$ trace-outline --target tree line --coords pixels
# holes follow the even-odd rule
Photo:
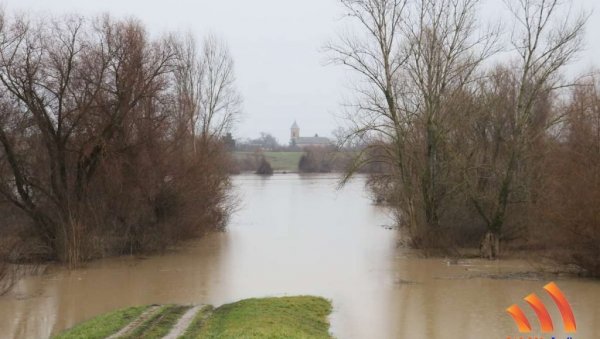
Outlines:
[[[346,179],[362,166],[376,164],[384,170],[371,178],[371,186],[392,203],[410,244],[421,248],[456,248],[480,245],[483,256],[493,258],[500,253],[500,244],[549,249],[548,243],[561,249],[561,258],[599,275],[600,251],[600,133],[598,98],[598,79],[591,73],[572,81],[567,80],[563,70],[581,51],[587,14],[573,9],[570,1],[546,0],[504,0],[509,18],[506,25],[484,25],[481,18],[481,0],[340,0],[351,26],[348,32],[326,46],[332,62],[352,70],[357,80],[355,100],[346,106],[347,120],[345,141],[369,144],[355,159]]]
[[[36,250],[20,250],[24,260],[32,259],[23,253],[35,253],[35,259],[55,260],[72,265],[97,257],[162,249],[181,240],[224,226],[230,206],[228,197],[230,184],[226,171],[228,160],[221,141],[235,122],[240,111],[242,100],[236,89],[233,59],[225,43],[211,34],[199,43],[190,35],[166,34],[153,38],[137,19],[116,19],[106,15],[91,18],[74,15],[42,18],[2,13],[0,17],[0,192],[2,213],[7,216],[2,228],[4,243],[19,244]]]

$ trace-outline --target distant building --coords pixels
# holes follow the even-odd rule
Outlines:
[[[308,147],[323,147],[328,146],[332,144],[329,138],[324,137],[320,137],[316,133],[314,137],[300,137],[300,129],[295,120],[291,128],[291,134],[290,145],[293,147],[301,147],[299,148]]]

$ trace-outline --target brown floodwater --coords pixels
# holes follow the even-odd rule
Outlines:
[[[0,338],[46,338],[87,319],[118,308],[155,303],[177,303],[186,304],[209,303],[217,305],[251,297],[295,295],[317,295],[333,300],[334,310],[330,318],[334,335],[339,338],[496,338],[518,335],[517,327],[504,310],[516,302],[526,313],[534,329],[540,329],[535,316],[521,298],[535,291],[547,306],[554,320],[557,338],[564,338],[560,314],[542,288],[551,278],[556,281],[571,303],[577,320],[578,330],[574,338],[600,338],[600,283],[582,279],[546,277],[531,273],[536,267],[524,261],[503,261],[423,259],[398,246],[398,231],[386,229],[391,221],[385,209],[372,204],[364,190],[364,180],[359,177],[341,191],[336,191],[337,177],[330,175],[304,175],[288,174],[263,178],[252,175],[235,176],[234,182],[241,203],[226,232],[213,234],[185,245],[182,249],[164,255],[146,258],[120,258],[97,261],[73,272],[53,266],[44,275],[28,277],[20,281],[12,292],[0,298]]]

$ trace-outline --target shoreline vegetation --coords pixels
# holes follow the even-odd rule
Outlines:
[[[229,159],[226,136],[240,112],[242,100],[236,88],[233,59],[225,42],[211,34],[198,43],[189,35],[172,33],[153,37],[138,19],[114,19],[108,15],[89,17],[79,15],[45,16],[0,13],[0,191],[0,277],[3,281],[1,295],[19,278],[14,265],[55,262],[74,268],[87,261],[111,256],[158,253],[185,240],[224,228],[234,203],[230,196]]]
[[[274,173],[345,173],[348,169],[357,151],[351,150],[340,150],[333,146],[325,147],[308,147],[301,150],[291,149],[293,150],[264,151],[260,150],[254,151],[236,151],[232,152],[232,165],[229,172],[233,174],[258,172],[264,160],[269,164]],[[366,168],[361,170],[362,173],[373,172],[372,168]]]
[[[87,321],[52,338],[55,339],[97,339],[109,337],[118,333],[120,338],[162,338],[168,334],[176,338],[194,339],[209,338],[315,338],[330,339],[328,316],[332,310],[331,302],[322,298],[307,296],[251,299],[244,300],[214,308],[209,305],[195,307],[185,328],[175,328],[184,313],[192,309],[191,306],[172,305],[132,307],[108,313]]]
[[[480,257],[491,259],[502,257],[502,252],[517,249],[555,259],[556,265],[575,267],[583,274],[600,278],[600,82],[596,68],[582,74],[570,74],[567,69],[584,47],[586,24],[591,14],[577,8],[572,1],[512,0],[504,1],[507,25],[483,22],[479,0],[399,1],[374,0],[340,1],[346,13],[347,28],[325,46],[330,62],[354,73],[358,79],[355,94],[346,105],[346,124],[341,139],[348,145],[363,145],[346,175],[346,180],[366,165],[379,165],[383,170],[372,175],[368,185],[379,201],[386,201],[393,210],[406,245],[430,253],[458,255],[463,248],[479,248]]]

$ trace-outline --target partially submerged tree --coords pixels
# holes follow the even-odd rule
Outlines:
[[[404,193],[400,208],[406,215],[411,230],[418,227],[416,202],[413,190],[412,154],[409,150],[410,137],[406,131],[412,126],[412,117],[405,114],[400,109],[398,88],[401,84],[402,68],[406,62],[406,55],[402,55],[405,41],[402,30],[407,23],[409,0],[363,0],[357,1],[341,0],[348,16],[362,31],[357,33],[348,33],[339,37],[339,41],[326,46],[333,63],[343,65],[354,71],[363,82],[356,89],[360,96],[357,101],[349,105],[348,121],[350,126],[346,129],[346,135],[339,138],[341,143],[361,143],[367,145],[357,156],[345,179],[348,180],[360,167],[377,162],[388,163],[393,171],[390,175],[394,180],[396,186],[402,185]],[[382,151],[371,151],[374,147]],[[378,158],[370,157],[376,153]]]
[[[422,198],[422,206],[427,227],[434,231],[440,227],[440,215],[444,206],[444,198],[453,188],[449,180],[453,170],[450,166],[452,155],[447,146],[453,137],[452,122],[460,119],[459,112],[467,108],[455,99],[462,96],[474,80],[478,69],[485,60],[496,51],[497,30],[482,30],[478,27],[476,17],[479,0],[446,1],[423,0],[415,4],[415,16],[407,30],[408,44],[406,48],[408,52],[406,67],[408,90],[403,97],[404,109],[416,118],[415,130],[418,141],[417,147],[422,148],[417,153],[419,157],[416,170],[419,174],[418,183]]]
[[[233,77],[231,59],[222,47],[211,40],[204,49],[203,70],[197,110],[191,112],[189,100],[183,98],[186,86],[174,81],[182,70],[177,67],[182,58],[172,40],[150,39],[142,25],[134,20],[114,20],[106,16],[91,20],[76,15],[58,18],[35,20],[19,17],[1,21],[0,36],[0,195],[30,217],[36,235],[42,240],[52,258],[75,265],[81,261],[99,255],[166,246],[170,240],[198,231],[208,223],[219,224],[222,220],[228,179],[222,166],[220,136],[231,126],[234,101],[230,100]],[[199,115],[201,136],[208,152],[202,152],[202,158],[190,151],[196,127],[189,128],[191,113]],[[187,55],[196,55],[190,48]]]
[[[378,162],[390,164],[393,189],[398,191],[400,216],[409,229],[414,241],[419,242],[430,232],[437,232],[439,224],[439,211],[446,191],[447,155],[443,149],[448,133],[445,123],[452,118],[448,105],[456,93],[462,91],[472,80],[479,65],[491,53],[495,36],[493,31],[476,36],[476,6],[478,1],[472,0],[450,1],[433,1],[364,0],[342,2],[364,31],[364,35],[342,36],[339,43],[327,46],[334,62],[348,66],[360,76],[363,84],[358,89],[360,97],[356,103],[350,106],[349,120],[352,126],[348,139],[359,138],[368,145],[356,160],[354,169],[369,163]],[[370,151],[377,147],[380,151]]]
[[[584,14],[574,17],[568,11],[562,15],[569,4],[558,0],[507,0],[506,4],[515,18],[512,35],[512,45],[518,56],[518,61],[512,71],[507,71],[505,75],[496,74],[496,79],[505,83],[494,83],[506,88],[495,87],[491,90],[503,90],[505,103],[504,107],[489,107],[493,109],[499,109],[503,119],[499,123],[508,124],[503,131],[496,130],[496,137],[494,150],[500,150],[501,154],[495,151],[471,165],[477,173],[470,172],[479,178],[487,178],[484,182],[480,181],[476,192],[486,191],[492,195],[477,193],[470,196],[478,212],[486,224],[488,230],[487,243],[482,244],[488,251],[482,255],[493,258],[499,251],[499,241],[506,223],[509,206],[512,202],[528,202],[535,197],[532,193],[535,184],[531,176],[536,174],[532,162],[539,151],[539,141],[556,121],[549,112],[551,96],[559,89],[569,84],[561,80],[561,71],[576,55],[582,47],[583,31],[587,18]],[[486,136],[494,139],[494,134]]]
[[[346,179],[360,167],[372,163],[384,163],[387,170],[375,182],[393,192],[381,196],[395,196],[399,220],[408,227],[414,246],[437,246],[445,234],[461,228],[457,223],[468,222],[483,226],[482,255],[493,258],[499,253],[499,245],[509,216],[511,204],[534,201],[539,159],[539,147],[548,130],[557,120],[552,111],[556,91],[567,84],[561,80],[561,70],[575,55],[580,48],[586,16],[560,15],[560,9],[567,5],[557,0],[523,0],[505,1],[515,20],[511,49],[519,59],[487,72],[483,63],[498,50],[499,29],[481,27],[477,20],[479,0],[341,0],[342,4],[362,33],[342,35],[337,42],[327,46],[333,62],[353,69],[359,80],[357,101],[347,107],[350,128],[345,141],[359,139],[366,146],[356,159]]]
[[[151,96],[162,87],[162,76],[168,71],[167,67],[174,55],[166,45],[153,45],[146,42],[142,28],[133,21],[115,24],[105,19],[99,22],[99,26],[90,31],[82,17],[70,17],[64,20],[35,23],[22,18],[3,28],[0,44],[0,78],[4,110],[0,125],[0,141],[12,177],[5,177],[0,188],[3,195],[31,217],[48,243],[63,260],[77,263],[80,259],[79,249],[82,235],[80,216],[87,203],[88,185],[93,179],[107,147],[128,117],[144,98]]]

